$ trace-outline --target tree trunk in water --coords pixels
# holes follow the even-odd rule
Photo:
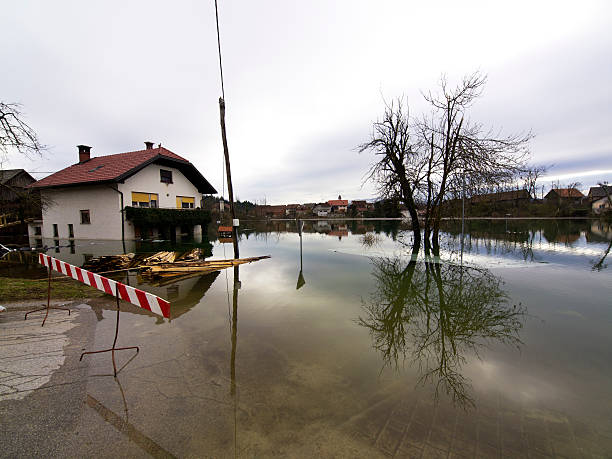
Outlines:
[[[421,241],[421,237],[420,224],[418,218],[418,214],[414,208],[409,208],[409,212],[411,217],[411,224],[414,237],[414,241],[413,248],[417,246],[417,252],[420,247]]]
[[[434,254],[434,255],[439,257],[440,246],[439,241],[439,218],[435,220],[431,238],[432,240],[432,246]]]

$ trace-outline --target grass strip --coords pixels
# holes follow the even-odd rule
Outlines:
[[[32,279],[0,277],[0,301],[25,301],[43,299],[47,299],[47,279]],[[69,278],[52,278],[51,287],[51,300],[57,300],[87,298],[94,298],[104,296],[103,292]]]

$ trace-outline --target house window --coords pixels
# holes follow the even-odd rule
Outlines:
[[[90,216],[90,210],[80,210],[81,224],[89,224],[91,223]]]
[[[42,228],[40,226],[36,226],[35,228],[34,226],[34,234],[38,236],[42,235]]]
[[[165,170],[161,169],[163,170],[160,170],[160,181],[163,183],[173,183],[172,178],[172,171]]]
[[[158,208],[158,194],[154,193],[132,192],[132,206],[135,207]]]
[[[73,224],[68,224],[68,232],[69,238],[74,238],[74,231]]]
[[[53,236],[54,238],[58,238],[59,236],[58,224],[53,224]]]
[[[195,204],[195,198],[193,197],[177,196],[176,199],[176,206],[177,208],[188,209],[193,209]]]

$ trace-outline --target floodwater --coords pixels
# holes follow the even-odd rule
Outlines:
[[[119,432],[120,439],[142,455],[190,457],[336,457],[507,457],[610,457],[612,451],[612,268],[611,263],[612,226],[594,220],[468,221],[462,238],[460,224],[446,224],[438,257],[411,257],[412,235],[399,221],[306,221],[300,233],[295,221],[242,224],[240,257],[271,255],[270,259],[167,285],[141,284],[136,274],[117,278],[172,301],[172,320],[163,320],[136,308],[122,307],[120,345],[139,345],[142,351],[122,369],[117,379],[107,375],[111,365],[108,353],[89,357],[86,390],[73,396],[82,398],[83,408]],[[80,241],[47,253],[79,266],[91,255],[122,253],[117,244]],[[97,349],[110,346],[115,325],[112,301],[97,310],[92,342]],[[211,241],[214,258],[232,258],[232,245]],[[128,250],[155,251],[156,245],[127,247]],[[118,363],[125,364],[132,355],[127,350]]]

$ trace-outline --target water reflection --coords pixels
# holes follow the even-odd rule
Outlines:
[[[485,268],[440,262],[438,257],[426,257],[424,262],[417,261],[418,246],[407,263],[402,257],[372,259],[376,287],[369,299],[364,305],[365,316],[359,318],[358,323],[370,330],[374,347],[383,357],[383,369],[388,366],[398,369],[406,360],[420,371],[419,384],[431,383],[434,387],[436,399],[441,391],[451,396],[454,402],[465,407],[474,405],[474,399],[470,393],[471,383],[462,373],[462,368],[471,356],[477,356],[486,344],[495,342],[520,347],[521,341],[519,336],[526,310],[521,304],[511,304],[510,299],[502,287],[503,281]]]
[[[483,220],[466,220],[464,235],[464,251],[466,255],[493,257],[530,262],[560,262],[564,264],[582,264],[588,269],[600,270],[605,268],[605,261],[599,262],[609,252],[608,248],[612,240],[612,225],[608,222],[597,220],[562,220],[558,219],[538,220]],[[395,241],[400,237],[410,238],[411,232],[408,222],[393,220],[301,220],[299,229],[294,220],[267,222],[263,221],[251,222],[239,234],[239,241],[256,240],[268,244],[279,243],[284,234],[291,233],[324,235],[330,242],[334,240],[342,244],[360,239],[364,236],[371,241]],[[87,258],[124,253],[120,241],[66,240],[44,239],[44,245],[52,250],[57,258],[78,266],[82,265]],[[218,244],[216,232],[211,232],[207,240],[197,243],[193,241],[170,242],[128,241],[126,249],[137,254],[152,253],[162,250],[189,250],[195,247],[201,247],[205,257],[212,256],[212,244]],[[456,250],[461,246],[461,221],[443,221],[440,243],[447,249]],[[0,267],[7,266],[15,254],[11,253],[1,260]],[[15,276],[19,270],[12,266],[8,274]],[[591,257],[583,263],[578,257]]]
[[[123,388],[118,378],[113,378],[119,388],[124,407],[125,419],[111,409],[106,406],[92,395],[87,393],[86,404],[91,408],[106,422],[113,427],[120,433],[124,435],[132,442],[153,457],[173,458],[175,456],[165,449],[154,440],[130,422],[128,415],[128,407]]]
[[[612,240],[612,224],[601,220],[535,219],[483,219],[465,221],[465,231],[461,233],[461,223],[458,219],[444,221],[441,229],[440,242],[443,248],[443,257],[452,252],[459,252],[461,245],[467,260],[473,263],[486,264],[492,262],[498,265],[509,262],[552,263],[579,266],[583,269],[603,269],[606,263],[598,263],[606,253]],[[285,233],[317,234],[325,235],[330,243],[334,239],[343,244],[345,253],[350,246],[352,253],[362,253],[363,249],[385,251],[385,244],[378,244],[382,241],[395,242],[399,239],[410,245],[412,234],[408,222],[395,220],[301,220],[301,228],[296,228],[295,220],[266,222],[250,222],[248,231],[240,234],[241,239],[252,239],[279,243]],[[356,244],[361,241],[370,244]]]
[[[300,243],[300,269],[296,286],[296,290],[298,290],[306,284],[303,274],[303,234],[304,223],[300,221],[297,221]]]
[[[177,319],[190,311],[203,301],[204,297],[221,272],[217,272],[185,276],[170,283],[163,282],[156,284],[147,283],[135,273],[125,273],[109,277],[120,282],[137,287],[171,302],[171,320]],[[145,309],[126,303],[122,308],[123,312],[140,315],[155,317],[157,326],[166,322],[161,316],[155,315]],[[106,301],[91,301],[90,306],[95,314],[98,321],[104,320],[103,310],[109,310],[115,311],[114,304]]]
[[[612,239],[600,259],[595,262],[592,269],[595,271],[600,271],[608,267],[608,266],[605,262],[605,261],[609,254],[612,247]]]
[[[233,403],[234,439],[234,453],[237,454],[237,417],[238,401],[236,387],[236,362],[238,314],[238,291],[241,286],[239,275],[239,266],[233,266],[234,274],[231,322],[231,343],[230,366],[230,393]]]

